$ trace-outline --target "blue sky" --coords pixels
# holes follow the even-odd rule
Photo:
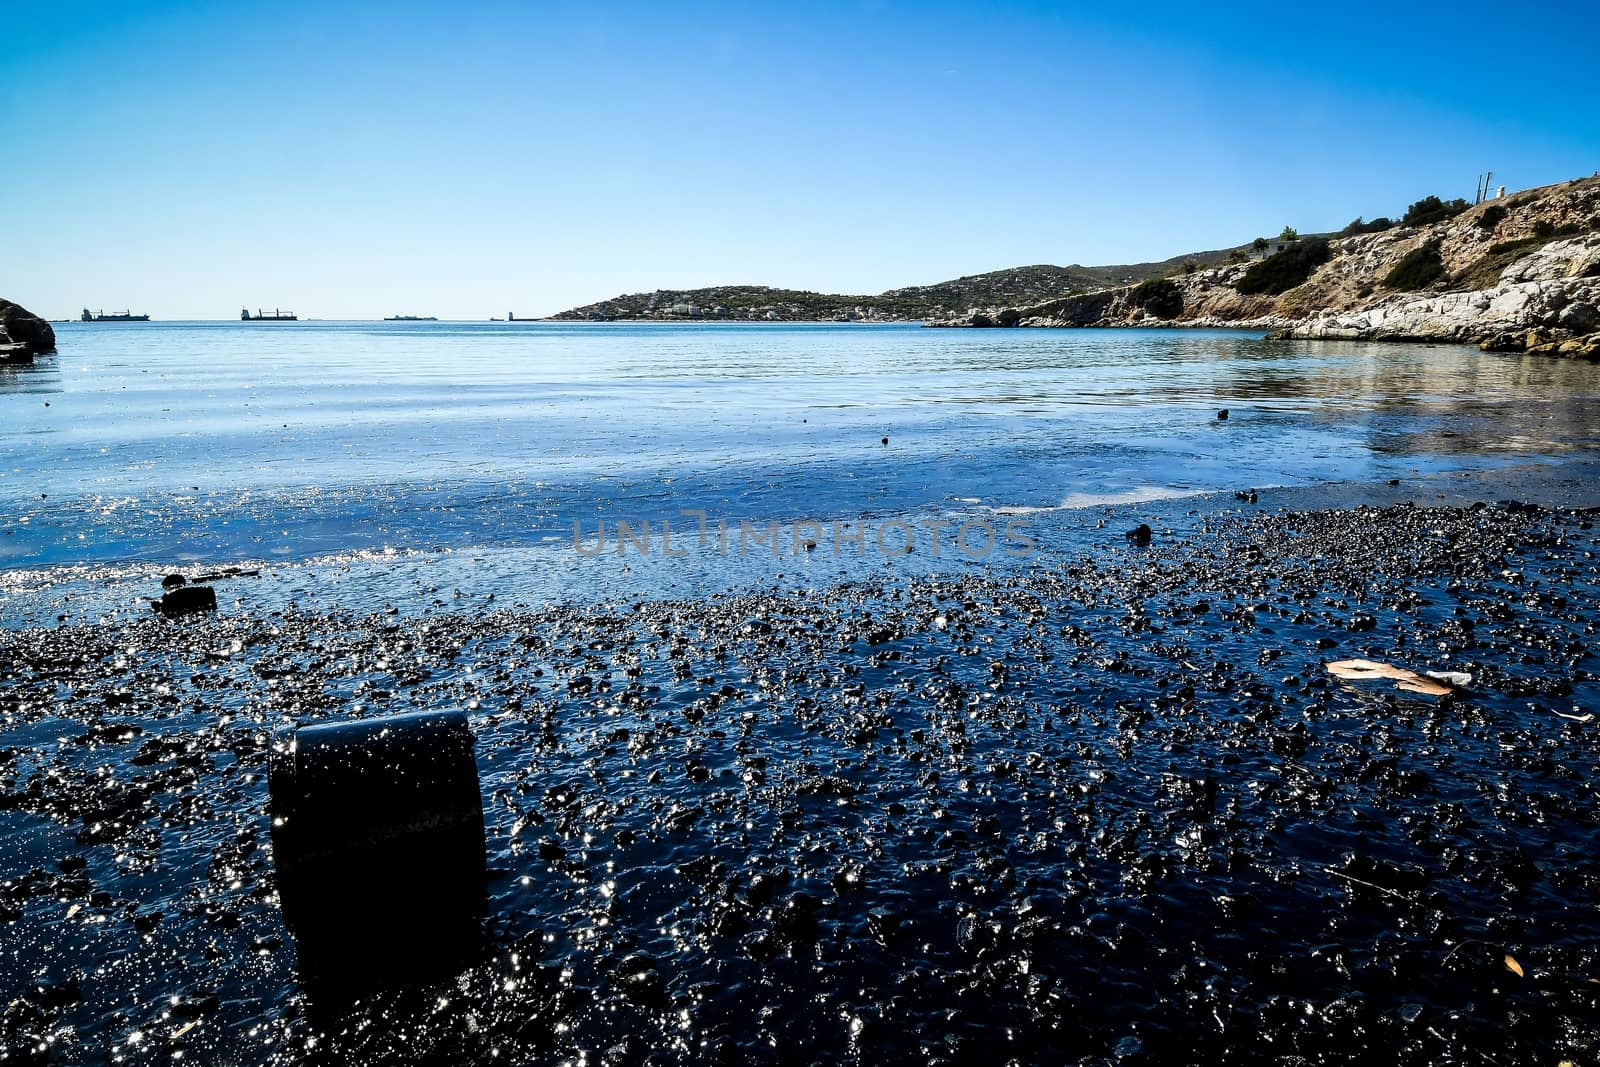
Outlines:
[[[1292,224],[1305,233],[1400,210],[1423,194],[1470,197],[1483,169],[1514,189],[1590,174],[1600,165],[1600,118],[1593,78],[1600,4],[1516,4],[842,4],[803,10],[728,4],[609,6],[577,3],[74,3],[7,0],[7,54],[0,58],[0,142],[8,147],[0,192],[6,223],[0,294],[57,318],[84,306],[131,307],[163,319],[234,317],[242,304],[290,307],[306,316],[368,318],[406,312],[465,318],[546,313],[624,292],[732,282],[865,293],[1023,264],[1131,262],[1233,244]]]

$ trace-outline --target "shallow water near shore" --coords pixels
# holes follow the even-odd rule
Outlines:
[[[702,328],[304,323],[281,335],[234,325],[63,328],[64,356],[1,384],[5,571],[0,572],[0,924],[0,1046],[22,1062],[212,1063],[1315,1062],[1320,1060],[1590,1062],[1600,1053],[1600,799],[1592,782],[1599,706],[1596,409],[1593,368],[1445,348],[1285,344],[1223,333],[918,331],[901,327]],[[275,900],[264,774],[274,732],[289,723],[462,708],[476,731],[488,829],[490,917],[477,963],[422,986],[339,1002],[307,995]],[[685,555],[574,552],[571,523],[679,519],[679,508],[779,526],[778,548],[723,552],[689,534]],[[1473,677],[1445,699],[1331,680],[1322,662],[1355,655]],[[220,614],[172,622],[148,613],[164,571],[225,570]],[[975,557],[952,548],[959,523],[1027,518],[1034,553]],[[834,550],[832,521],[908,525],[915,552]],[[792,536],[803,520],[826,528],[809,553]],[[1148,547],[1122,536],[1138,521],[1155,528]],[[407,874],[374,871],[375,895]]]
[[[1228,331],[956,331],[861,325],[682,326],[581,324],[312,323],[61,324],[61,354],[0,375],[0,603],[8,620],[38,620],[38,599],[18,601],[12,593],[159,569],[427,557],[448,566],[459,553],[523,553],[508,592],[545,601],[593,596],[596,566],[585,566],[573,542],[619,548],[618,521],[651,526],[654,559],[638,560],[604,589],[676,597],[697,582],[720,588],[794,569],[794,523],[867,527],[869,552],[818,544],[837,566],[809,565],[823,577],[877,574],[886,560],[872,538],[886,521],[912,521],[912,569],[971,560],[949,544],[964,522],[1044,524],[1059,509],[1271,487],[1399,480],[1594,457],[1600,436],[1600,391],[1588,366],[1456,347],[1284,342]],[[735,532],[734,551],[695,552],[693,564],[664,565],[662,523],[703,550],[702,521]],[[736,535],[744,522],[756,533],[776,521],[790,543],[761,569]],[[355,609],[381,607],[381,583],[367,583]],[[941,547],[921,524],[949,520]]]

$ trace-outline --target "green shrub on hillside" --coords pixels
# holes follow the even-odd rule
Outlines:
[[[1278,295],[1304,283],[1319,266],[1331,257],[1331,249],[1326,239],[1312,238],[1295,244],[1282,251],[1251,266],[1235,284],[1236,290],[1244,294],[1259,294]]]
[[[1492,232],[1507,215],[1507,210],[1503,205],[1493,204],[1484,211],[1477,221],[1477,225],[1485,231]]]
[[[1547,241],[1544,236],[1535,236],[1491,244],[1486,252],[1490,256],[1499,256],[1505,254],[1517,253],[1539,247]]]
[[[1463,199],[1458,199],[1447,202],[1442,201],[1436,196],[1431,195],[1411,204],[1402,220],[1403,225],[1414,226],[1426,225],[1443,221],[1453,217],[1469,209],[1470,205]]]
[[[1346,237],[1383,231],[1392,228],[1396,224],[1387,217],[1380,217],[1366,223],[1359,216],[1340,231],[1340,236]]]
[[[1530,237],[1517,240],[1491,244],[1484,255],[1452,279],[1452,286],[1460,289],[1479,290],[1496,286],[1504,269],[1527,252],[1547,244],[1546,238]]]
[[[1430,241],[1406,254],[1386,276],[1382,283],[1386,288],[1408,291],[1415,291],[1428,287],[1446,275],[1438,241]]]
[[[1586,228],[1585,224],[1574,222],[1558,226],[1548,220],[1538,220],[1532,228],[1533,237],[1548,240],[1561,237],[1573,236],[1585,232]]]
[[[1585,224],[1571,223],[1558,227],[1548,222],[1534,227],[1535,233],[1530,236],[1491,244],[1482,257],[1459,273],[1451,282],[1454,287],[1473,290],[1485,289],[1497,285],[1504,270],[1517,260],[1558,238],[1600,229],[1600,218],[1593,218]]]
[[[1141,308],[1160,319],[1174,319],[1182,312],[1184,305],[1183,295],[1177,284],[1169,279],[1152,279],[1141,283],[1133,288],[1126,299],[1130,306]]]

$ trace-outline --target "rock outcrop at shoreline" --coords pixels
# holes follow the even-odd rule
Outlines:
[[[1499,350],[1525,350],[1589,359],[1600,358],[1600,233],[1552,243],[1507,266],[1498,285],[1488,289],[1388,296],[1356,311],[1321,310],[1286,331],[1288,336],[1299,338],[1459,341]]]
[[[961,315],[928,322],[933,326],[1006,327],[1209,326],[1264,329],[1292,338],[1409,340],[1472,343],[1495,349],[1522,350],[1600,360],[1600,179],[1584,179],[1488,201],[1428,225],[1400,226],[1328,240],[1328,257],[1302,282],[1278,294],[1241,292],[1239,287],[1253,264],[1236,263],[1023,306],[974,308]],[[1412,289],[1404,270],[1420,262],[1431,279]]]
[[[56,341],[53,328],[49,322],[8,300],[0,299],[0,326],[13,342],[26,345],[31,353],[38,354],[55,351]]]

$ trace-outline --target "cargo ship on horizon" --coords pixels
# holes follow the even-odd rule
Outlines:
[[[129,311],[107,313],[103,311],[91,312],[88,308],[83,308],[81,316],[81,322],[148,322],[151,317],[147,314],[134,315]]]
[[[254,315],[246,308],[241,311],[241,321],[297,321],[297,315],[292,312],[283,311],[276,309],[269,313],[258,309]]]

